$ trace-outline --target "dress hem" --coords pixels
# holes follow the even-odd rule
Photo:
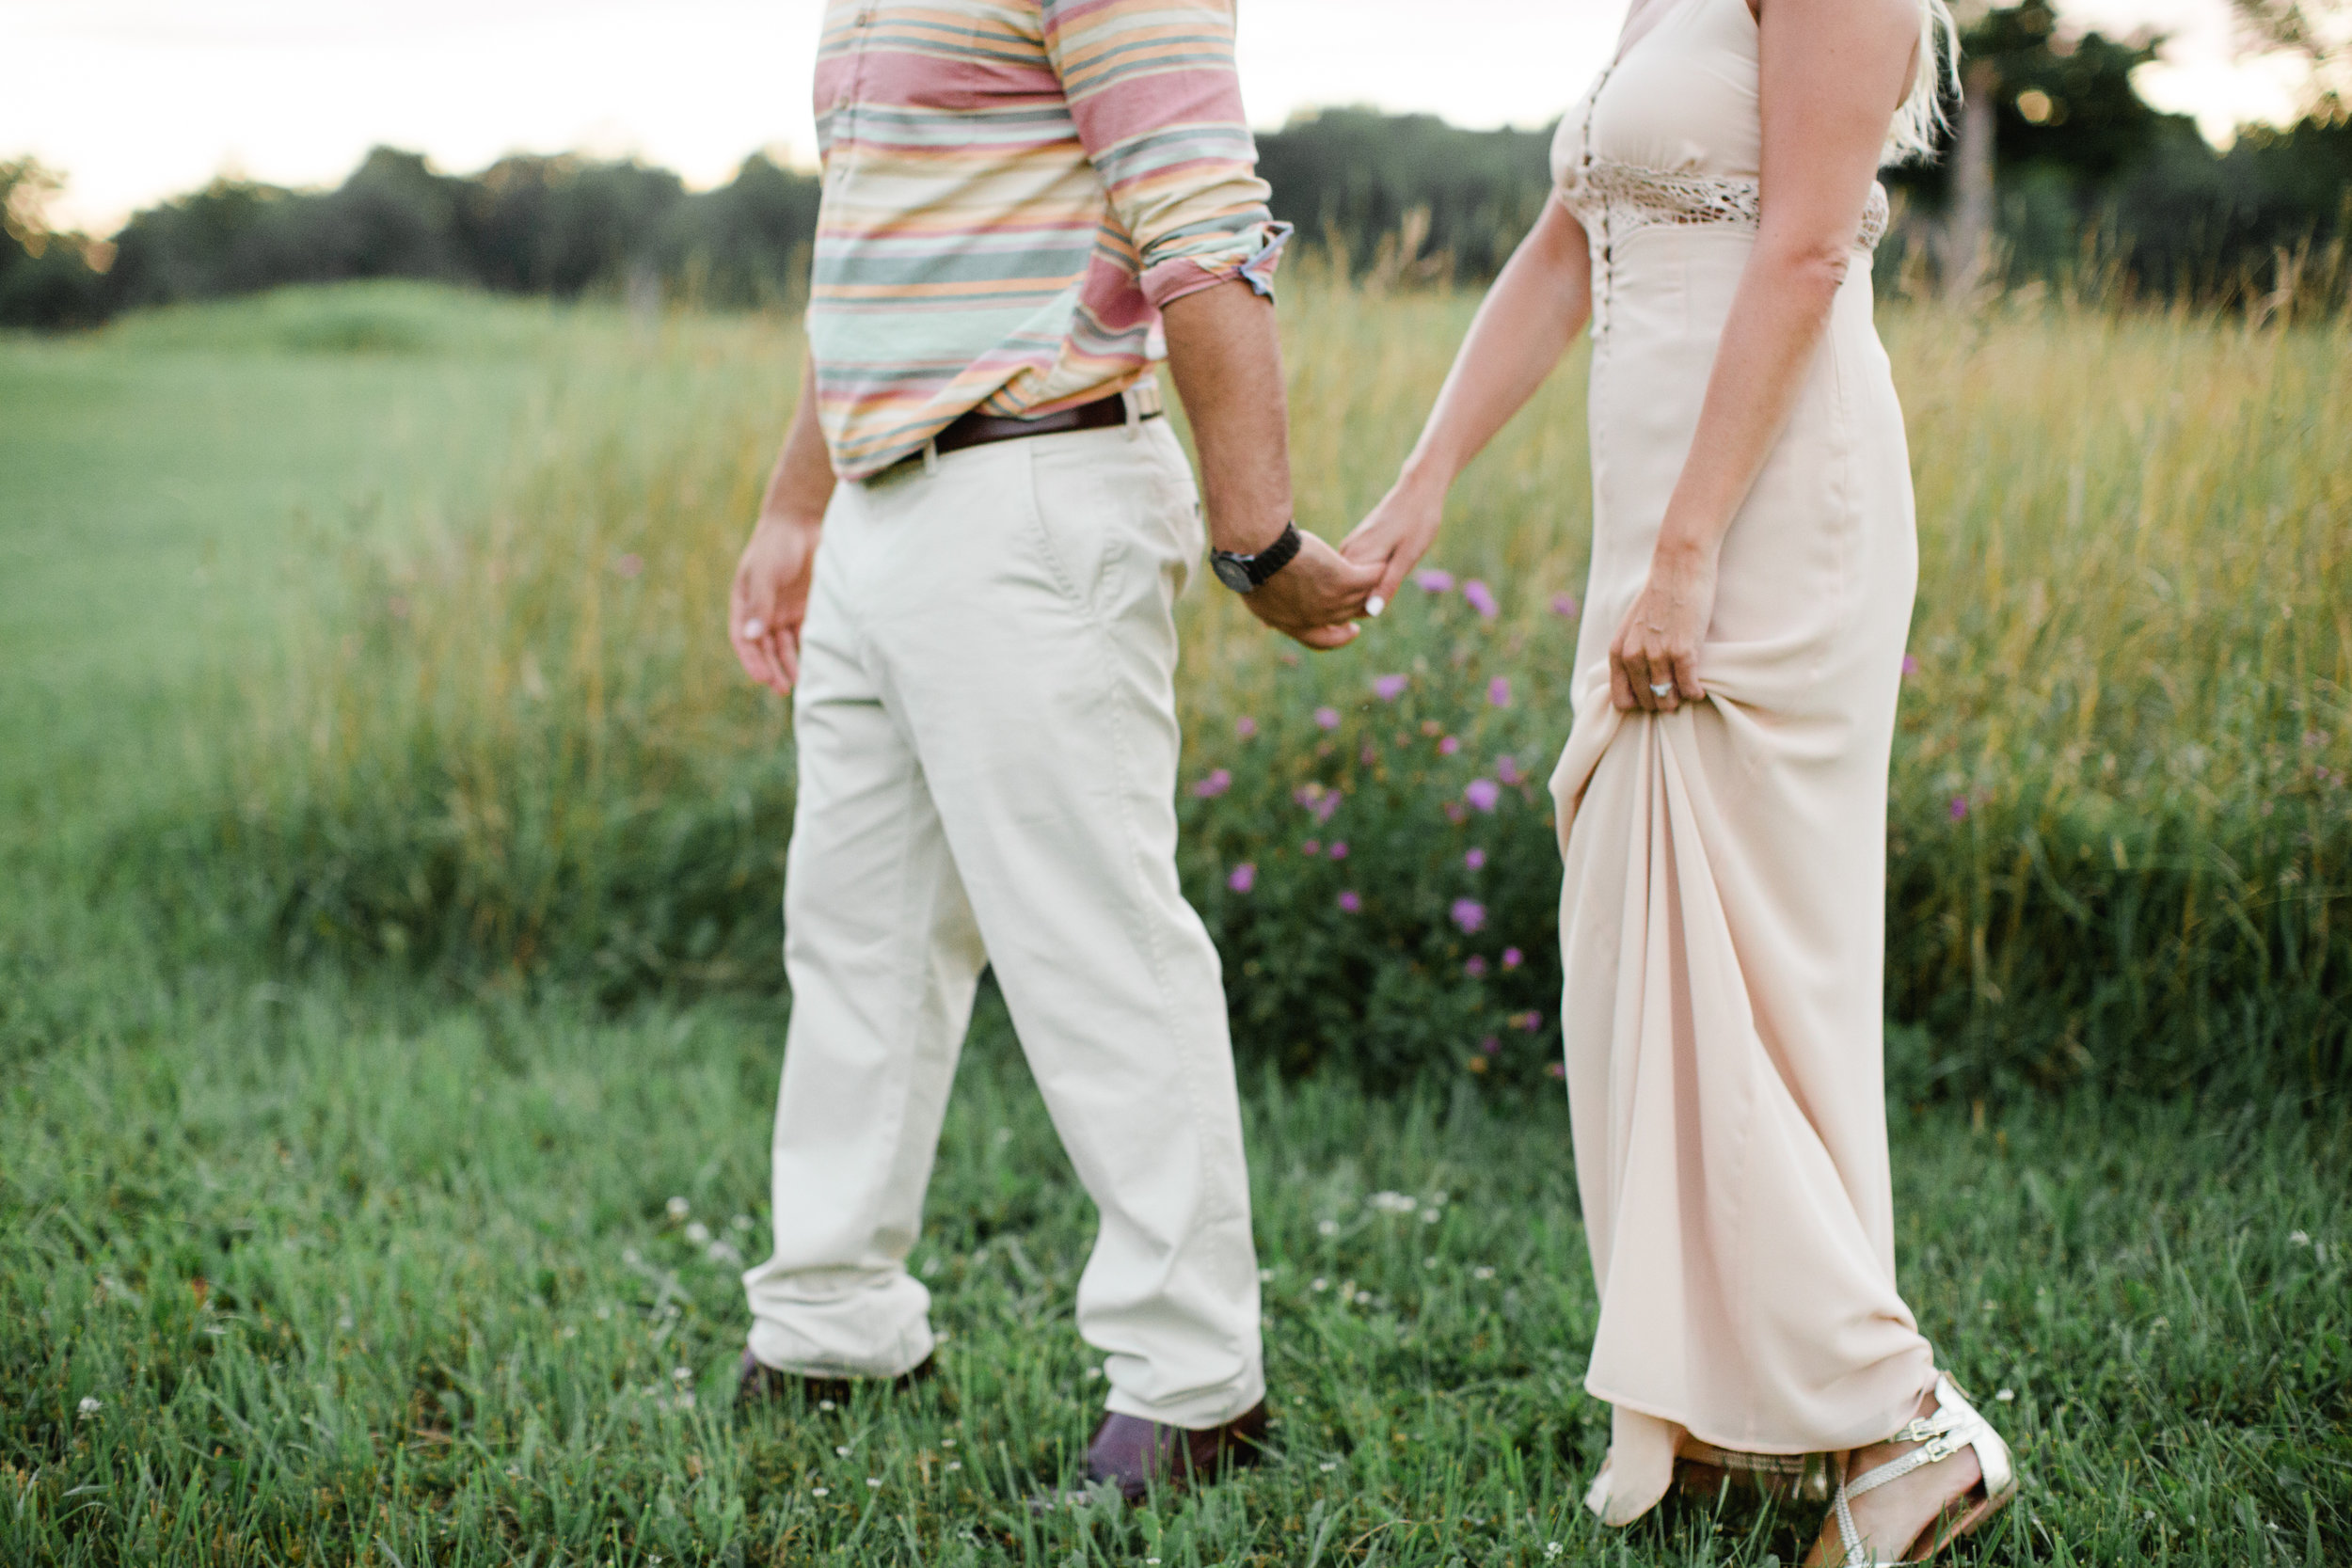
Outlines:
[[[1910,1420],[1910,1408],[1933,1386],[1932,1373],[1929,1383],[1901,1404],[1905,1414],[1897,1417],[1883,1433],[1842,1444],[1809,1443],[1792,1446],[1760,1443],[1751,1439],[1733,1441],[1711,1435],[1679,1415],[1637,1400],[1613,1396],[1587,1380],[1585,1391],[1613,1407],[1622,1407],[1653,1419],[1673,1425],[1699,1441],[1728,1451],[1782,1456],[1793,1456],[1847,1451],[1882,1441]]]

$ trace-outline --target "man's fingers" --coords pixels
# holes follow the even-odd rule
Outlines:
[[[1295,640],[1311,648],[1319,651],[1331,651],[1343,646],[1359,636],[1359,628],[1351,623],[1313,627],[1289,633]]]
[[[748,676],[756,683],[776,690],[781,679],[769,650],[762,645],[739,637],[734,642],[739,662]]]
[[[1349,569],[1349,580],[1340,619],[1350,620],[1360,614],[1377,615],[1386,606],[1387,595],[1381,593],[1381,586],[1387,577],[1388,565],[1385,560],[1362,562],[1343,562]],[[1380,610],[1372,609],[1372,601],[1376,597],[1382,600]]]
[[[1376,591],[1388,576],[1393,554],[1377,559],[1361,562],[1346,561],[1352,585],[1355,589],[1367,595]]]
[[[779,677],[767,640],[769,628],[761,617],[750,610],[747,585],[739,578],[730,595],[728,610],[729,623],[727,633],[730,644],[746,674],[756,683],[773,688]]]

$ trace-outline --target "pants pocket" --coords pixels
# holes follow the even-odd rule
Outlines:
[[[1117,618],[1142,591],[1156,594],[1162,579],[1180,592],[1191,561],[1200,552],[1202,529],[1196,488],[1180,445],[1158,420],[1137,431],[1109,431],[1029,439],[1034,545],[1057,585],[1073,605],[1093,617]]]

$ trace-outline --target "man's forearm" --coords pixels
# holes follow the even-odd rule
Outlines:
[[[813,356],[804,366],[799,402],[763,496],[758,520],[763,526],[771,522],[814,525],[821,520],[836,483],[818,419]]]
[[[1167,305],[1164,317],[1170,369],[1188,419],[1198,453],[1211,546],[1249,555],[1273,544],[1293,516],[1287,442],[1287,412],[1279,343],[1272,302],[1238,278],[1190,293]]]

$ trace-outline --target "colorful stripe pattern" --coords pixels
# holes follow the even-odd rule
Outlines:
[[[1266,293],[1288,229],[1272,221],[1233,72],[1233,0],[828,0],[817,72],[816,105],[824,179],[808,319],[823,427],[838,474],[865,479],[916,450],[964,411],[1039,415],[1117,392],[1145,376],[1163,353],[1158,310],[1183,294],[1239,277]]]

